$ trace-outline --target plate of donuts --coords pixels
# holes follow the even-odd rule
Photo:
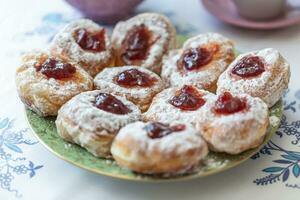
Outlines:
[[[170,181],[197,178],[217,173],[236,166],[245,161],[258,151],[269,140],[279,127],[282,114],[282,104],[281,97],[289,82],[290,74],[290,65],[276,49],[270,48],[239,54],[235,52],[236,47],[230,39],[218,33],[203,33],[190,38],[176,34],[176,30],[167,17],[156,13],[143,13],[116,24],[111,35],[101,26],[88,19],[82,19],[69,23],[56,35],[48,48],[44,50],[36,50],[24,54],[21,64],[17,69],[15,78],[18,94],[25,107],[25,112],[28,123],[35,135],[44,146],[60,158],[79,167],[99,174],[117,178],[138,181]]]

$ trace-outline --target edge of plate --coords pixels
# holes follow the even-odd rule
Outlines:
[[[153,182],[157,183],[170,182],[185,181],[203,177],[208,176],[213,174],[217,174],[224,171],[228,170],[245,162],[246,161],[258,151],[259,151],[261,147],[267,143],[271,138],[275,132],[269,135],[269,138],[265,139],[263,143],[259,146],[255,148],[257,149],[251,153],[240,162],[235,162],[237,163],[230,164],[223,168],[218,169],[214,171],[210,171],[206,173],[198,173],[187,175],[175,177],[165,178],[153,178],[149,179],[140,177],[130,177],[123,175],[118,175],[111,173],[98,171],[86,166],[81,165],[73,161],[69,160],[55,151],[42,140],[32,127],[29,121],[26,111],[27,108],[25,106],[24,113],[26,121],[26,122],[30,129],[33,134],[44,147],[53,154],[59,158],[63,160],[80,168],[96,174],[114,178],[120,180],[128,180],[138,182],[149,182],[149,183]],[[273,128],[278,129],[280,125],[280,123],[279,123]],[[281,110],[280,120],[281,119],[283,114]],[[279,100],[281,105],[283,100]],[[281,108],[282,110],[282,105]]]

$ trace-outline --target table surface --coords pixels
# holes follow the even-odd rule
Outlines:
[[[281,30],[263,31],[246,30],[226,25],[217,20],[207,12],[197,0],[147,0],[138,7],[138,12],[152,11],[167,14],[176,26],[179,33],[194,35],[199,33],[210,32],[218,32],[232,39],[239,50],[244,52],[269,47],[277,48],[291,64],[292,74],[289,88],[284,97],[284,115],[281,126],[270,142],[264,147],[250,160],[235,168],[219,174],[192,181],[159,184],[130,182],[97,175],[91,173],[71,165],[59,159],[46,150],[34,137],[28,129],[24,116],[23,104],[18,100],[14,82],[14,72],[20,61],[20,55],[29,50],[39,48],[45,48],[57,30],[70,21],[81,17],[79,13],[62,1],[56,0],[40,1],[28,0],[24,1],[12,0],[8,1],[0,0],[0,88],[0,187],[0,199],[39,199],[52,200],[71,199],[75,200],[84,199],[119,199],[128,200],[155,199],[171,199],[175,200],[190,199],[230,199],[234,200],[247,199],[281,199],[290,200],[299,199],[300,191],[300,90],[299,69],[300,57],[299,52],[300,34],[300,25]]]

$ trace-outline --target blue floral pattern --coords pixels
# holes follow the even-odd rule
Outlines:
[[[279,153],[280,157],[272,161],[272,165],[262,170],[266,175],[262,177],[258,178],[253,181],[256,185],[265,185],[272,184],[276,182],[287,182],[291,177],[298,178],[300,174],[300,152],[292,151],[286,149],[276,144],[272,141],[269,141],[261,150],[252,157],[253,161],[257,159],[264,155],[275,157],[274,153],[277,152]],[[281,125],[276,134],[280,138],[287,137],[291,140],[291,144],[299,146],[300,136],[300,120],[292,121],[290,122],[287,117],[287,114],[294,113],[299,109],[300,91],[299,89],[295,94],[296,100],[291,101],[287,99],[288,90],[284,95],[284,114],[281,120]],[[294,184],[286,183],[285,186],[291,188],[300,189],[300,184]]]
[[[67,18],[62,15],[64,14],[52,12],[54,13],[49,13],[42,17],[41,22],[39,25],[32,30],[25,33],[24,35],[27,36],[31,36],[29,37],[36,35],[42,36],[46,36],[47,38],[47,42],[51,42],[55,34],[58,30],[60,27],[64,25],[70,21],[71,20]]]
[[[276,133],[279,137],[283,137],[284,135],[288,136],[292,136],[295,138],[290,142],[294,145],[298,145],[300,140],[300,120],[297,120],[292,122],[288,122],[287,117],[284,115],[281,120],[281,124],[280,128]]]
[[[258,185],[265,185],[273,183],[280,180],[283,182],[287,181],[291,173],[295,178],[298,178],[300,174],[300,168],[299,164],[300,160],[300,152],[288,151],[280,147],[273,142],[271,141],[261,149],[259,153],[254,156],[253,159],[260,158],[259,154],[265,154],[272,155],[272,151],[278,151],[283,154],[281,154],[281,159],[273,160],[272,162],[277,165],[263,169],[262,171],[267,173],[268,175],[264,177],[254,180],[254,182]]]
[[[21,197],[22,195],[18,190],[13,187],[13,180],[18,176],[27,174],[30,179],[35,176],[37,170],[43,167],[43,165],[36,165],[21,154],[23,153],[22,148],[23,145],[33,145],[38,142],[27,139],[26,134],[29,131],[26,129],[15,131],[13,127],[13,120],[6,118],[2,118],[0,121],[0,189],[2,189],[14,193],[16,197]]]

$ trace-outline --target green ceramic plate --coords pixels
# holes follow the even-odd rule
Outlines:
[[[114,161],[95,157],[84,149],[77,145],[66,142],[58,136],[55,124],[55,117],[47,118],[41,117],[30,110],[26,110],[27,119],[32,130],[39,140],[44,145],[53,153],[62,159],[82,168],[93,172],[99,174],[113,177],[123,179],[139,181],[164,181],[179,180],[197,178],[217,173],[238,165],[249,158],[258,151],[260,147],[246,151],[238,155],[230,155],[223,153],[209,153],[204,163],[204,165],[197,173],[172,177],[158,177],[142,175],[137,174],[126,169],[124,169],[116,165]],[[276,131],[279,125],[282,114],[282,102],[278,101],[270,110],[271,123],[267,131],[267,134],[264,141],[264,145],[271,137]]]
[[[26,110],[26,114],[27,120],[33,132],[43,145],[58,157],[79,167],[90,171],[99,174],[117,178],[138,181],[170,181],[197,178],[217,173],[228,169],[238,165],[249,158],[258,151],[260,147],[246,151],[238,155],[230,155],[223,153],[216,153],[210,152],[204,162],[203,166],[197,170],[195,174],[182,175],[174,177],[166,177],[150,176],[137,174],[129,170],[119,167],[114,161],[95,157],[84,149],[77,145],[66,142],[59,137],[55,125],[55,118],[47,118],[41,117],[30,110]],[[280,120],[282,115],[282,102],[280,101],[270,109],[270,116],[271,122],[266,135],[263,145],[270,140],[271,136],[275,133],[280,124]],[[178,36],[177,38],[178,44],[182,44],[186,37],[184,36]]]

